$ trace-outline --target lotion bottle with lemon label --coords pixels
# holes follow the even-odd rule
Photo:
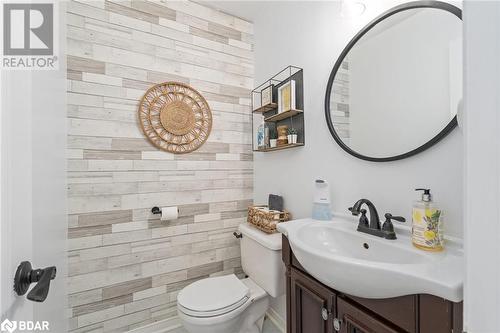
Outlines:
[[[423,191],[422,198],[414,203],[412,215],[412,243],[418,248],[429,251],[440,251],[444,249],[442,226],[442,212],[432,200],[430,189],[416,189],[416,191]]]

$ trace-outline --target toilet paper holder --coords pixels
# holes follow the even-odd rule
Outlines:
[[[158,206],[156,206],[151,209],[151,213],[155,215],[161,215],[162,213],[161,207],[160,209]],[[179,209],[177,209],[177,212],[179,212]]]

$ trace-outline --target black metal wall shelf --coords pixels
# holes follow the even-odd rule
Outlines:
[[[276,103],[269,103],[269,104],[262,106],[255,110],[252,111],[255,113],[265,113],[269,111],[275,110],[278,108],[278,104]]]
[[[299,114],[303,112],[302,110],[291,109],[291,110],[280,113],[264,118],[264,121],[267,122],[275,122],[292,117]]]
[[[297,143],[295,144],[287,144],[270,148],[272,147],[267,148],[263,148],[255,150],[253,151],[266,152],[275,151],[280,150],[292,148],[297,147],[301,147],[305,145],[302,143]]]
[[[295,66],[290,65],[252,90],[252,143],[253,151],[258,152],[268,152],[292,148],[301,147],[305,145],[304,106],[303,77],[303,69]],[[269,138],[262,137],[260,147],[257,136],[261,127],[260,132],[264,131],[264,137],[267,132],[275,132],[277,127],[283,125],[287,125],[289,129],[294,128],[297,132],[297,143],[283,143],[274,147],[270,146]],[[279,112],[279,99],[278,94],[281,87],[293,80],[295,85],[294,94],[290,93],[290,99],[295,94],[295,106],[290,100],[290,105],[294,107],[284,112]],[[270,88],[271,86],[272,96],[271,101],[265,105],[262,105],[262,91]]]

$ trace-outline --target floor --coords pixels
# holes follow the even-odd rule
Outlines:
[[[264,321],[263,333],[282,333],[273,323],[273,322],[266,318],[265,323]]]
[[[270,320],[266,318],[264,322],[263,332],[261,333],[282,333]],[[166,333],[187,333],[187,332],[183,327],[179,327],[176,325],[170,329],[164,332]]]

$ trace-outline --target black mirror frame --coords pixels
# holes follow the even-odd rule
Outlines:
[[[348,153],[360,159],[373,162],[386,162],[404,159],[417,154],[431,147],[440,141],[454,129],[458,125],[457,116],[454,117],[443,130],[442,130],[434,137],[426,143],[419,147],[406,153],[394,156],[379,158],[362,155],[353,150],[343,142],[335,130],[331,116],[330,109],[330,99],[331,91],[336,74],[341,65],[343,60],[350,50],[357,42],[361,38],[371,29],[380,22],[389,17],[395,14],[409,9],[426,8],[433,8],[447,11],[456,16],[462,21],[462,10],[451,4],[440,1],[415,1],[396,6],[382,14],[369,23],[354,36],[344,49],[338,58],[330,74],[326,90],[325,103],[325,114],[328,127],[331,134],[339,146]]]

